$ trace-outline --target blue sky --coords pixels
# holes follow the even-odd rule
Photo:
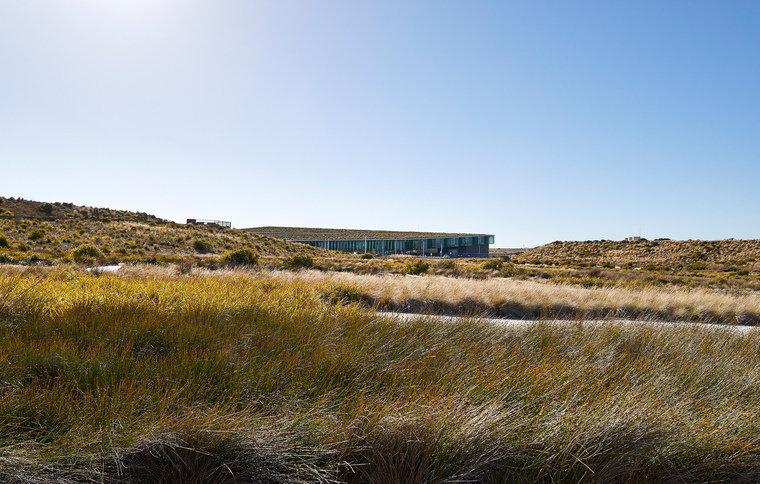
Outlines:
[[[630,235],[684,239],[760,238],[760,88],[760,3],[699,1],[354,1],[40,0],[30,1],[0,0],[0,195],[148,212],[167,219],[208,218],[231,220],[236,228],[271,225],[493,233],[498,247],[530,247],[558,240],[620,239]]]

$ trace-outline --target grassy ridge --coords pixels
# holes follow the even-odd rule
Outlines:
[[[187,259],[197,256],[212,257],[226,252],[244,249],[252,249],[264,256],[282,257],[297,253],[316,255],[326,255],[327,251],[302,244],[296,244],[274,238],[252,234],[245,231],[215,227],[178,224],[144,213],[79,206],[66,203],[46,203],[0,197],[0,255],[13,262],[37,262],[70,261],[77,248],[84,246],[97,248],[99,263],[111,263],[119,261],[139,261],[151,258],[176,262],[182,258]],[[29,261],[30,255],[35,256]]]
[[[709,267],[722,270],[731,267],[736,267],[754,271],[760,261],[760,240],[733,240],[701,241],[697,240],[677,241],[662,239],[651,241],[643,239],[635,242],[602,240],[592,241],[560,241],[527,250],[517,256],[519,260],[557,264],[576,264],[581,263],[593,266],[607,264],[616,265],[622,267],[628,264],[639,267],[651,266],[663,268],[691,268],[702,269]]]
[[[757,360],[760,338],[756,332],[741,333],[694,328],[535,324],[523,329],[500,328],[474,321],[445,325],[430,321],[404,325],[340,300],[358,290],[346,282],[254,279],[242,273],[220,271],[212,277],[147,270],[123,276],[95,275],[60,269],[44,273],[3,268],[0,279],[0,475],[8,482],[345,482],[353,483],[530,482],[757,481],[760,462],[757,416],[760,381]]]

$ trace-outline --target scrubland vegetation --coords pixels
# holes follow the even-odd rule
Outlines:
[[[694,254],[655,262],[614,259],[599,242],[572,245],[559,243],[506,260],[445,260],[339,254],[228,229],[178,225],[144,214],[0,198],[0,324],[0,481],[21,483],[78,482],[117,483],[330,483],[757,482],[760,478],[760,332],[753,327],[760,319],[760,276],[755,270],[750,240],[741,245],[717,243],[711,253],[696,261]],[[388,311],[465,315],[463,319],[403,319]],[[533,320],[514,326],[495,324],[481,316]],[[630,324],[621,318],[666,321],[661,324]],[[633,248],[659,253],[657,247],[646,241]],[[92,266],[122,263],[115,273]]]
[[[41,264],[88,262],[94,265],[114,264],[120,262],[174,263],[184,261],[215,265],[219,258],[230,252],[247,249],[266,257],[284,257],[296,253],[307,255],[330,255],[326,251],[305,245],[220,227],[178,224],[148,214],[89,207],[81,207],[66,203],[49,204],[18,199],[0,199],[0,204],[10,215],[0,213],[0,263]]]
[[[760,266],[760,240],[736,240],[732,239],[708,241],[693,240],[677,241],[666,239],[648,240],[642,239],[634,242],[608,240],[555,242],[525,251],[518,256],[520,260],[546,264],[572,265],[586,267],[609,266],[649,268],[660,272],[709,269],[728,272],[742,270],[753,271]]]
[[[500,327],[474,318],[444,324],[431,318],[408,324],[353,302],[370,289],[360,280],[314,279],[315,272],[274,273],[251,270],[183,271],[177,266],[125,266],[115,274],[88,273],[71,265],[53,268],[0,266],[0,477],[7,482],[275,482],[418,483],[469,482],[753,482],[760,478],[760,442],[756,417],[760,394],[760,333],[704,325],[670,326],[536,322],[519,328]],[[430,282],[438,278],[409,276],[397,280]]]

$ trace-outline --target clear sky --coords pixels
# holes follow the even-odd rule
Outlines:
[[[498,247],[529,247],[558,240],[620,239],[632,235],[678,239],[760,238],[760,1],[668,1],[286,0],[0,0],[0,195],[148,212],[167,219],[206,218],[229,220],[238,228],[271,225],[493,233]]]

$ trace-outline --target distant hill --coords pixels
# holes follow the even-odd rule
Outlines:
[[[51,203],[27,200],[20,198],[8,198],[0,197],[0,218],[31,219],[39,218],[46,220],[73,219],[95,219],[108,218],[113,221],[168,222],[146,213],[85,206],[77,206],[72,203],[60,202]]]
[[[312,255],[328,254],[322,249],[228,228],[197,225],[178,224],[146,213],[75,205],[70,203],[52,203],[0,197],[0,236],[8,241],[8,247],[0,246],[0,252],[30,252],[58,256],[62,256],[85,244],[94,246],[102,252],[105,257],[118,260],[138,259],[147,256],[186,256],[222,254],[226,252],[246,248],[254,249],[264,256],[285,256],[295,253],[306,253]]]
[[[661,239],[651,241],[644,239],[633,242],[604,240],[579,242],[569,241],[559,241],[527,250],[516,256],[519,261],[547,262],[558,264],[566,264],[581,263],[591,265],[611,264],[622,267],[628,264],[638,267],[649,265],[675,267],[707,267],[719,268],[733,266],[739,268],[749,268],[760,262],[760,240],[733,240],[701,241],[697,240],[677,241]]]

